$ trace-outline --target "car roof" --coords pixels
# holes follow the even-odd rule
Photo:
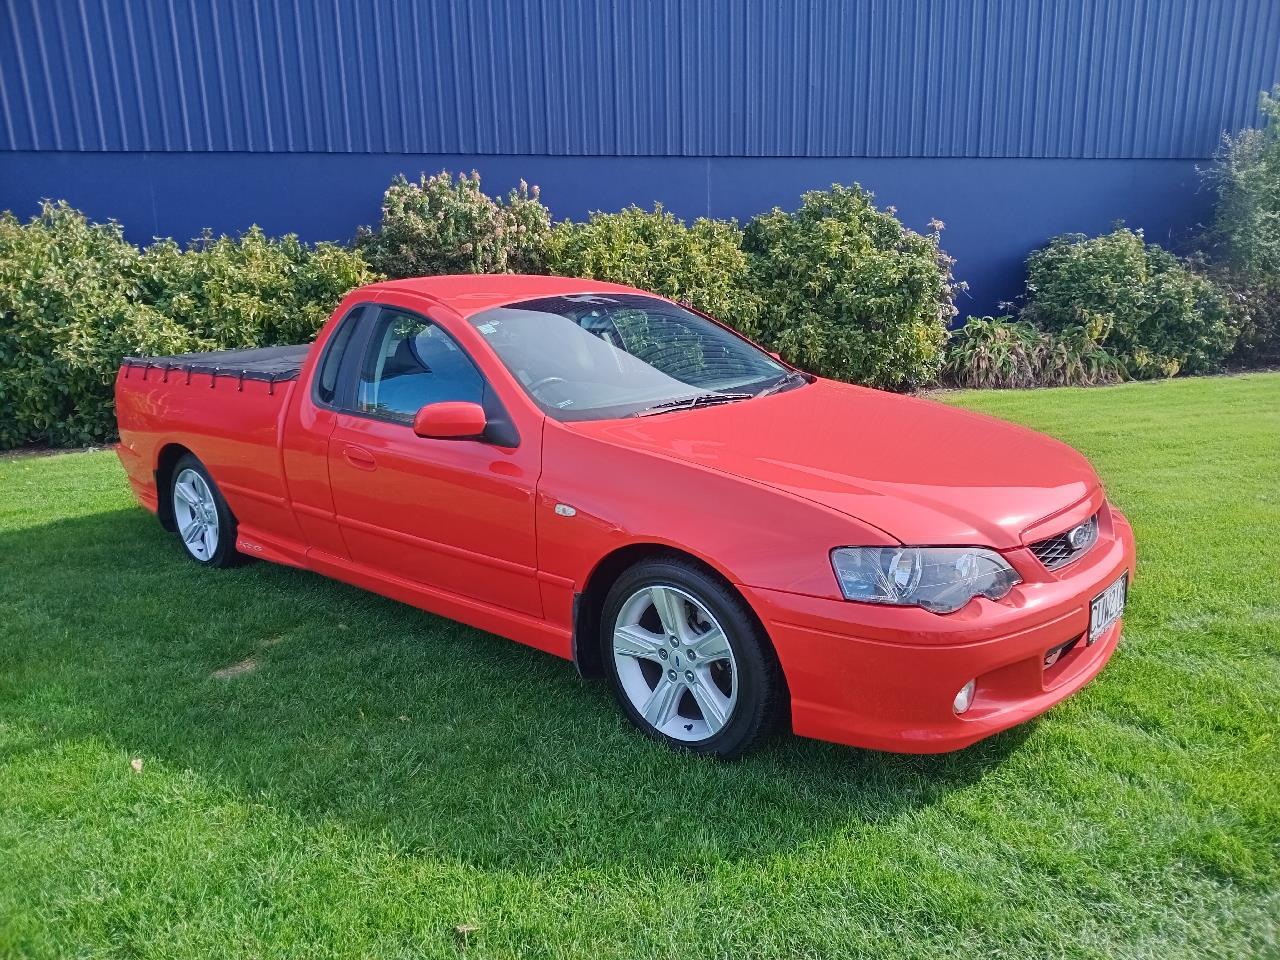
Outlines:
[[[540,297],[585,293],[620,293],[654,295],[635,288],[603,281],[576,278],[513,274],[467,274],[463,275],[441,275],[380,282],[372,285],[366,289],[395,291],[416,294],[445,305],[465,317],[494,307]]]

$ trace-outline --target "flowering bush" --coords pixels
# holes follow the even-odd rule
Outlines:
[[[543,247],[550,229],[550,214],[539,198],[539,189],[523,182],[501,202],[482,191],[478,172],[454,176],[444,171],[430,177],[423,175],[416,183],[398,175],[384,194],[379,229],[360,228],[355,244],[373,269],[391,278],[463,273],[543,272]]]

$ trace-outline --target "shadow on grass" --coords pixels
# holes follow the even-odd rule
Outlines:
[[[1026,737],[1024,728],[947,757],[904,757],[853,750],[780,735],[740,763],[725,764],[679,755],[647,741],[626,727],[603,685],[581,682],[567,662],[310,574],[256,562],[227,572],[200,570],[142,510],[120,510],[0,535],[0,604],[12,614],[0,652],[9,697],[0,712],[39,728],[51,739],[94,737],[153,762],[193,771],[216,790],[296,814],[308,822],[331,819],[398,849],[503,869],[530,870],[631,859],[693,868],[720,860],[769,856],[897,818],[977,781]]]

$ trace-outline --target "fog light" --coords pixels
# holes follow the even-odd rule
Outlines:
[[[962,714],[968,710],[972,703],[976,686],[976,680],[971,680],[964,685],[956,695],[953,702],[953,709],[956,714]]]

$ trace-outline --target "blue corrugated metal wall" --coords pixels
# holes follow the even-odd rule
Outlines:
[[[136,234],[195,232],[203,181],[224,201],[206,218],[219,230],[259,222],[313,236],[344,237],[373,216],[388,171],[473,167],[509,180],[518,168],[564,190],[547,196],[557,214],[580,215],[590,206],[663,200],[685,215],[749,215],[775,202],[794,203],[800,189],[859,178],[906,212],[927,195],[943,220],[962,275],[978,279],[974,309],[1012,293],[1025,247],[1013,253],[1010,236],[1033,244],[1062,229],[1099,229],[1121,216],[1169,235],[1204,214],[1206,198],[1195,193],[1194,162],[1211,156],[1222,132],[1254,122],[1257,92],[1280,79],[1280,3],[1275,0],[692,0],[440,0],[0,0],[0,204],[27,213],[40,195],[66,196],[98,216],[117,216]],[[1029,204],[1016,191],[1019,182],[1057,202]],[[347,170],[346,186],[330,183],[319,170]],[[1048,161],[1074,161],[1041,182]],[[263,177],[288,185],[282,192],[257,189]],[[1133,183],[1132,195],[1108,185]]]
[[[279,0],[210,3],[193,0],[9,0],[6,35],[0,47],[5,150],[259,151],[535,155],[1163,158],[1208,156],[1223,130],[1250,121],[1258,89],[1280,74],[1280,3],[1269,0],[1009,0],[642,2],[572,0],[469,0],[462,2]]]

